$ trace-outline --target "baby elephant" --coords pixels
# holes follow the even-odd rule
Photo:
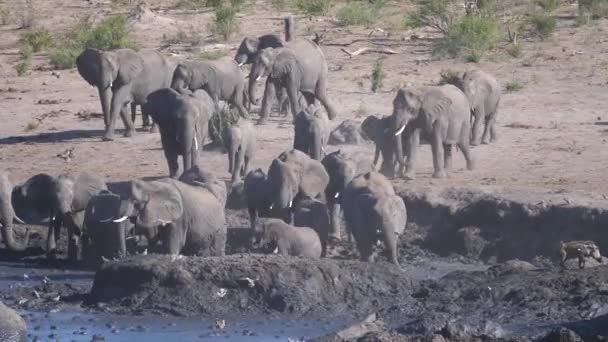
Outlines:
[[[270,218],[265,220],[262,226],[262,236],[260,242],[260,246],[271,250],[281,255],[300,256],[317,259],[321,257],[322,248],[320,239],[316,231],[308,227],[295,227],[286,223],[280,219]]]
[[[327,248],[327,244],[329,236],[330,224],[330,219],[327,204],[316,199],[306,198],[298,202],[294,210],[294,225],[297,227],[310,227],[316,231],[320,239],[322,248],[322,257],[326,257]]]
[[[226,128],[224,133],[225,139],[225,147],[228,151],[229,171],[232,175],[231,179],[233,183],[237,181],[238,178],[243,177],[247,174],[250,161],[252,160],[255,152],[256,144],[256,140],[254,127],[250,120],[241,119],[235,124]]]
[[[589,257],[593,258],[602,264],[602,257],[599,250],[598,246],[592,241],[577,240],[579,241],[560,242],[560,246],[561,266],[564,270],[566,267],[565,262],[569,259],[578,258],[579,268],[582,269],[585,267],[585,258]]]

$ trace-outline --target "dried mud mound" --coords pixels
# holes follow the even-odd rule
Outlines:
[[[224,257],[201,258],[197,257],[173,259],[169,256],[148,256],[106,263],[96,274],[89,300],[90,304],[106,303],[127,313],[138,313],[145,312],[189,316],[201,314],[255,314],[280,313],[284,314],[337,316],[368,313],[393,304],[401,299],[408,298],[411,291],[411,283],[396,266],[386,263],[363,263],[355,261],[317,260],[258,255],[235,255]]]

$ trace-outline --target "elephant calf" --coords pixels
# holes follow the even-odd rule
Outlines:
[[[326,114],[313,104],[309,106],[304,110],[299,112],[295,117],[294,132],[294,148],[308,154],[312,159],[321,160],[325,150],[325,147],[329,138],[329,121]]]
[[[288,256],[300,256],[317,259],[321,257],[322,251],[321,241],[316,231],[308,227],[295,227],[286,223],[279,219],[270,218],[265,220],[262,227],[262,237],[260,242],[260,246],[272,250],[280,255]]]
[[[199,155],[208,133],[208,123],[215,110],[215,104],[209,95],[204,90],[198,90],[193,93],[181,94],[170,88],[164,88],[149,95],[147,101],[141,110],[151,116],[158,125],[161,136],[161,142],[168,165],[170,177],[178,178],[178,156],[182,155],[184,170],[188,170],[197,163]]]
[[[374,158],[372,164],[372,169],[375,170],[381,153],[382,155],[382,163],[380,169],[380,173],[390,178],[394,177],[395,167],[396,161],[394,153],[393,138],[391,135],[392,120],[392,116],[383,116],[381,119],[374,115],[370,115],[362,122],[361,127],[362,131],[368,138],[374,142],[375,146]]]
[[[327,248],[330,225],[330,219],[327,205],[324,203],[318,200],[307,198],[300,201],[294,209],[294,225],[297,227],[310,227],[316,231],[320,239],[322,250],[321,256],[325,257],[327,252]]]
[[[345,189],[342,202],[348,230],[353,234],[362,261],[373,261],[373,248],[378,239],[377,232],[379,230],[387,249],[390,262],[398,265],[397,252],[397,236],[402,233],[407,222],[407,213],[405,205],[401,197],[397,196],[390,181],[382,175],[376,172],[370,172],[356,176]]]
[[[258,169],[250,171],[245,178],[244,183],[244,188],[250,221],[250,224],[252,232],[256,232],[256,223],[258,216],[265,217],[270,217],[271,197],[270,185],[268,182],[266,175],[263,170],[258,168]]]
[[[247,174],[250,161],[253,159],[256,147],[256,139],[254,127],[250,120],[241,119],[235,124],[226,128],[224,133],[225,139],[225,147],[228,152],[228,170],[231,174],[231,179],[234,184],[239,177],[243,177]]]

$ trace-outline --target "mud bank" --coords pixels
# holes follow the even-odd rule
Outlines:
[[[416,187],[399,191],[408,208],[408,222],[414,224],[418,230],[418,241],[423,247],[441,255],[457,253],[487,261],[504,261],[512,259],[531,260],[538,256],[556,259],[559,241],[586,239],[595,241],[604,253],[608,253],[608,202],[603,195],[579,192],[564,192],[525,188],[510,188],[490,187],[468,188]]]
[[[362,263],[355,261],[315,260],[256,255],[234,255],[221,258],[183,258],[175,260],[168,256],[149,256],[134,257],[120,261],[107,263],[97,272],[88,302],[92,304],[106,303],[119,308],[119,312],[136,313],[141,311],[186,316],[205,314],[220,315],[229,313],[250,314],[277,313],[295,315],[320,315],[329,316],[366,314],[410,297],[412,286],[407,276],[391,263]]]

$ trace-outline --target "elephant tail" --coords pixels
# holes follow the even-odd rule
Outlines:
[[[285,29],[285,41],[288,42],[292,41],[294,38],[295,26],[295,22],[293,16],[290,15],[284,19]]]

